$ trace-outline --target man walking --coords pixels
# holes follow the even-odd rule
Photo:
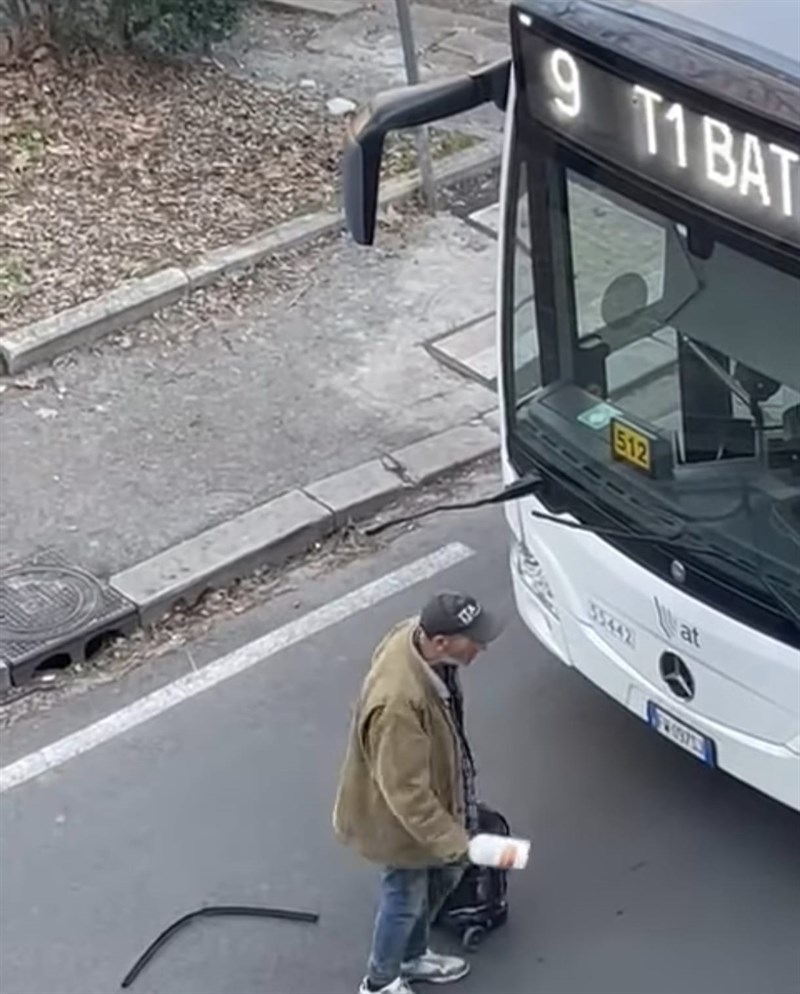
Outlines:
[[[428,948],[429,926],[459,882],[465,869],[470,836],[478,830],[474,764],[464,731],[462,702],[458,673],[501,633],[502,625],[470,595],[442,593],[430,599],[419,616],[395,626],[376,649],[356,707],[334,809],[334,829],[340,841],[355,848],[366,859],[383,866],[381,889],[367,973],[359,993],[411,994],[410,982],[445,983],[461,980],[470,970],[462,958],[437,954]]]

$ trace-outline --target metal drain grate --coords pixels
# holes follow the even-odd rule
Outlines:
[[[0,570],[0,661],[7,663],[12,683],[19,686],[30,680],[36,670],[57,659],[61,666],[85,660],[88,645],[97,637],[107,633],[129,634],[137,628],[136,607],[110,587],[86,571],[64,559],[57,552],[48,551]]]

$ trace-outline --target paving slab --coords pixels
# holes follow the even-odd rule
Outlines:
[[[499,408],[485,414],[482,419],[492,430],[499,434],[502,428],[502,421]]]
[[[429,342],[428,349],[435,358],[468,377],[475,379],[493,390],[497,391],[496,316],[493,312],[482,316],[466,325]]]
[[[479,421],[472,424],[462,425],[432,437],[424,439],[393,453],[411,480],[419,484],[429,482],[461,464],[465,464],[497,451],[499,447],[498,435],[485,423]]]
[[[500,223],[500,205],[498,201],[468,215],[471,221],[475,224],[482,227],[496,236],[498,235]]]
[[[306,488],[306,492],[319,503],[329,509],[333,516],[334,523],[337,527],[366,516],[378,509],[407,487],[396,470],[391,468],[387,460],[375,459],[321,480]]]

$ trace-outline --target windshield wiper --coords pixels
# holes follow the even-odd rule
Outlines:
[[[705,365],[720,380],[745,404],[754,420],[756,427],[756,457],[763,460],[766,455],[766,429],[763,413],[755,398],[737,381],[733,375],[708,354],[688,336],[679,331],[678,333],[681,340]]]

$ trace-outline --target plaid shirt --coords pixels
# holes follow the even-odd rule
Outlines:
[[[459,738],[462,773],[465,803],[465,824],[468,834],[473,835],[478,832],[478,812],[476,786],[476,769],[473,756],[465,733],[463,694],[461,689],[457,666],[449,664],[435,667],[447,689],[449,710]]]
[[[438,664],[430,667],[430,673],[447,705],[458,739],[460,763],[461,767],[465,807],[464,818],[465,828],[471,837],[479,832],[478,807],[476,788],[476,770],[473,755],[465,734],[463,697],[458,672],[458,667],[454,664]],[[419,642],[419,630],[412,632],[412,642],[417,652],[421,654]]]

